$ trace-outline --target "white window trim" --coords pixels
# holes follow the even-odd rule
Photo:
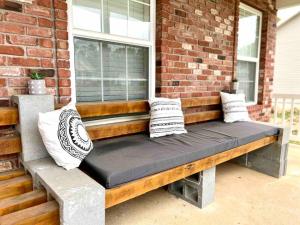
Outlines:
[[[250,102],[246,102],[247,106],[256,105],[258,102],[258,96],[259,80],[260,62],[261,43],[262,29],[262,12],[254,8],[243,3],[240,3],[240,4],[239,8],[250,12],[260,17],[259,32],[258,53],[258,57],[251,57],[237,56],[237,60],[240,61],[252,62],[256,62],[256,69],[255,86],[254,101]]]
[[[76,89],[75,70],[74,47],[74,37],[78,37],[97,40],[102,41],[108,41],[118,43],[131,45],[149,48],[149,72],[148,99],[155,97],[155,55],[156,21],[156,0],[150,0],[150,41],[133,38],[103,33],[78,29],[73,28],[73,21],[72,0],[67,0],[68,8],[68,33],[70,57],[71,87],[71,93],[72,103],[76,103]],[[138,2],[140,1],[132,0]],[[102,21],[103,24],[103,18]]]

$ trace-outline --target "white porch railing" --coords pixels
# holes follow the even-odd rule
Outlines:
[[[293,141],[299,141],[300,143],[300,94],[278,94],[276,93],[272,95],[273,97],[272,102],[273,100],[273,114],[272,119],[271,119],[274,124],[278,124],[287,125],[291,128],[291,134],[290,139]]]

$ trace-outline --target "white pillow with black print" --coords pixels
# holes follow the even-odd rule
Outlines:
[[[80,116],[76,109],[75,104],[70,104],[60,109],[45,113],[39,113],[39,117],[38,126],[42,139],[47,150],[51,157],[55,160],[56,164],[68,170],[73,169],[78,167],[82,161],[93,148],[93,144],[86,131]]]
[[[229,123],[231,123],[239,121],[250,121],[250,119],[245,100],[245,95],[243,94],[232,94],[221,92],[222,108],[223,108],[224,118],[224,122]]]
[[[150,123],[149,128],[150,134],[150,138],[160,137],[175,134],[182,134],[187,132],[184,126],[184,118],[181,106],[181,99],[156,98],[152,98],[154,99],[149,100],[150,108]]]

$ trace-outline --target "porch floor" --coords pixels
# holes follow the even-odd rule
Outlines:
[[[201,225],[263,225],[269,224],[276,225],[292,225],[300,223],[300,145],[290,145],[289,154],[289,160],[287,176],[281,179],[277,179],[231,163],[226,163],[217,167],[216,189],[215,202],[209,206],[202,210],[173,196],[162,189],[157,190],[107,210],[106,217],[106,224],[109,225]]]

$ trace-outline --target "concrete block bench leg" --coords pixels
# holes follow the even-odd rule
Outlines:
[[[215,179],[216,167],[212,167],[212,168],[205,170],[186,178],[168,185],[168,191],[178,197],[200,208],[204,208],[205,207],[214,201],[215,185]]]
[[[287,162],[289,135],[289,129],[284,127],[278,127],[280,131],[279,136],[277,142],[267,146],[255,151],[242,156],[232,161],[246,167],[253,169],[257,171],[274,177],[279,178],[286,175]]]

